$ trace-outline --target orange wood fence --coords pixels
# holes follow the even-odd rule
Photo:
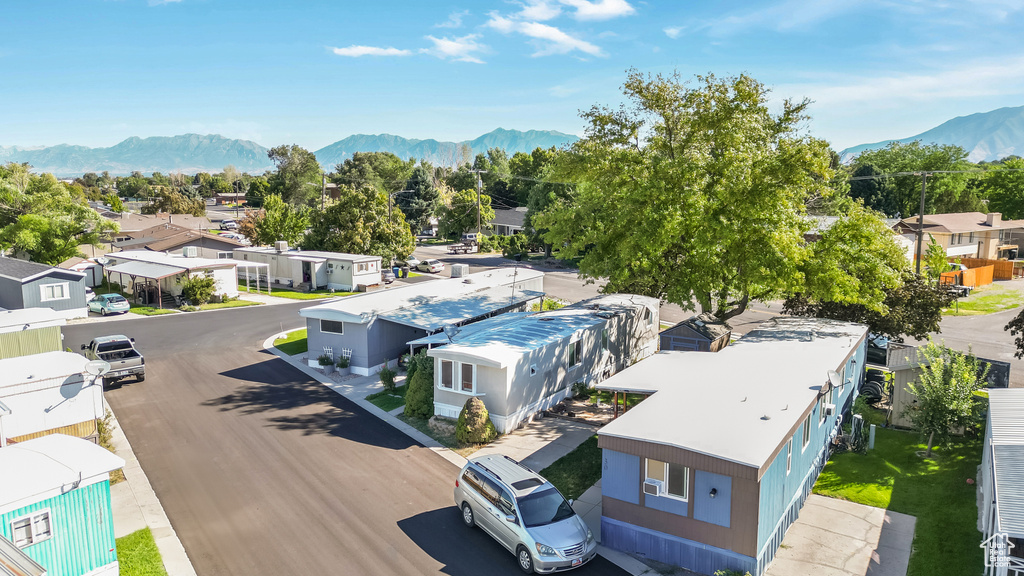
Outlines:
[[[994,267],[993,276],[993,280],[1011,280],[1013,277],[1014,262],[1009,260],[998,260],[971,258],[961,258],[959,261],[970,269],[992,266]]]
[[[993,280],[994,266],[990,265],[958,272],[954,271],[941,273],[940,283],[944,285],[955,285],[959,284],[964,286],[977,287],[991,284]]]

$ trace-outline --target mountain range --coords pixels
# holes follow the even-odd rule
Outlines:
[[[60,177],[78,176],[87,172],[109,172],[115,175],[127,175],[134,171],[172,173],[219,172],[229,164],[241,171],[256,174],[274,168],[267,155],[269,149],[249,140],[231,139],[218,135],[185,134],[171,137],[129,138],[111,147],[97,148],[64,144],[46,147],[0,146],[0,164],[10,162],[29,163],[35,171],[52,173]],[[579,137],[555,131],[530,131],[506,130],[500,128],[476,138],[460,142],[410,139],[388,134],[350,136],[314,152],[322,167],[329,172],[355,152],[391,152],[402,158],[425,159],[436,164],[451,165],[464,161],[464,149],[472,157],[491,148],[503,148],[510,156],[516,152],[528,152],[538,147],[562,146],[576,141]]]
[[[1020,107],[1006,107],[987,112],[958,117],[945,122],[936,127],[911,137],[855,146],[842,151],[841,156],[844,162],[850,160],[863,151],[882,148],[893,142],[907,143],[919,140],[924,144],[958,145],[968,152],[968,160],[974,162],[998,160],[1010,155],[1024,155],[1024,106]]]

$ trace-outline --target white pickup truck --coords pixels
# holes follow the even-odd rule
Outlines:
[[[108,362],[112,368],[103,376],[103,385],[106,386],[127,378],[135,378],[137,382],[145,381],[145,361],[142,355],[134,346],[134,339],[121,335],[113,335],[94,338],[89,344],[83,344],[81,348],[90,360],[102,360]]]

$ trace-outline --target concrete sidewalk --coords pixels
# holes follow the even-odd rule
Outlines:
[[[115,537],[119,538],[149,526],[162,558],[164,566],[169,576],[196,576],[195,570],[162,507],[115,416],[113,421],[112,442],[118,456],[124,459],[126,463],[123,469],[126,480],[110,487],[114,522]]]

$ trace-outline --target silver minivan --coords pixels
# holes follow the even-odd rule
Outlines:
[[[596,554],[597,543],[592,533],[558,490],[541,476],[513,459],[500,455],[489,455],[471,459],[460,472],[455,484],[454,497],[456,505],[460,508],[463,521],[468,527],[478,526],[515,555],[519,567],[526,573],[548,573],[576,568],[590,561]]]

